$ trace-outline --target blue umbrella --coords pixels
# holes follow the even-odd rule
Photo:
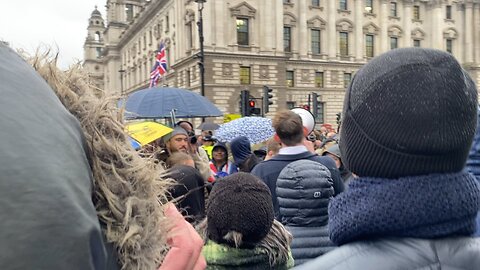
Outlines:
[[[140,119],[151,118],[170,118],[172,110],[175,110],[175,117],[183,118],[202,117],[222,116],[223,114],[215,105],[206,98],[192,91],[178,88],[160,87],[154,87],[136,91],[128,96],[125,103],[125,109],[128,114],[127,118],[136,118]]]
[[[215,133],[215,137],[220,141],[225,142],[229,142],[235,138],[241,136],[246,136],[252,144],[255,144],[266,140],[272,137],[275,132],[273,128],[271,119],[259,117],[243,117],[221,125],[219,129]]]

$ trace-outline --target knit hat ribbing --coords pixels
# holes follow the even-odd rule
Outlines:
[[[360,176],[393,178],[434,173],[458,172],[463,169],[473,137],[476,125],[477,91],[475,85],[469,75],[461,67],[452,55],[439,50],[415,48],[405,48],[390,51],[373,59],[357,72],[346,92],[340,139],[340,147],[342,159],[348,169]]]
[[[233,247],[233,243],[226,241],[223,237],[228,233],[234,231],[242,234],[242,241],[244,244],[240,247],[246,247],[253,246],[264,238],[270,230],[273,222],[274,216],[273,205],[270,191],[267,186],[256,177],[247,173],[239,172],[224,178],[220,181],[216,182],[211,192],[207,206],[207,216],[208,224],[207,226],[208,238],[218,243],[230,244]]]

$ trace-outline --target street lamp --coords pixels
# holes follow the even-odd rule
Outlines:
[[[195,1],[198,5],[199,16],[199,20],[197,23],[199,35],[200,48],[200,52],[198,56],[200,60],[199,62],[200,74],[200,79],[201,95],[205,97],[205,79],[204,72],[205,74],[204,59],[204,46],[203,25],[203,18],[202,13],[206,0],[195,0]]]

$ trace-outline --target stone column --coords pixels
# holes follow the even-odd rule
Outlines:
[[[363,24],[364,11],[363,6],[363,0],[355,0],[355,11],[354,9],[355,15],[355,59],[358,61],[363,61],[365,49],[364,43]],[[334,2],[338,2],[336,1],[331,1]]]
[[[467,63],[472,63],[474,54],[473,49],[473,36],[474,34],[472,30],[473,26],[473,3],[470,1],[466,1],[465,6],[465,31],[464,29],[465,37],[464,62]]]
[[[403,26],[404,32],[403,43],[403,47],[409,47],[413,46],[413,43],[411,39],[411,35],[412,27],[411,28],[412,22],[412,9],[413,1],[409,0],[403,2],[404,7],[403,10]]]
[[[298,39],[293,41],[292,45],[296,45],[293,49],[298,51],[298,54],[301,59],[303,56],[307,56],[309,42],[307,23],[307,1],[298,1],[298,18],[299,18],[297,27],[295,29],[298,34],[296,35]]]
[[[377,50],[376,55],[387,51],[391,48],[389,46],[390,40],[388,36],[388,18],[389,14],[388,7],[390,1],[388,1],[382,0],[380,4],[381,4],[379,15],[380,23],[380,41],[379,39],[380,47],[380,51]]]
[[[215,37],[211,43],[218,47],[222,48],[226,47],[226,38],[224,34],[229,31],[230,25],[228,21],[230,21],[231,15],[228,9],[225,5],[225,1],[209,1],[214,3],[212,3],[212,17],[213,21],[207,22],[209,31],[215,31]],[[204,22],[205,24],[205,19]]]
[[[441,50],[445,50],[445,42],[443,39],[443,34],[442,30],[443,30],[440,26],[444,25],[443,20],[444,20],[442,4],[438,2],[433,2],[435,3],[427,4],[427,8],[429,8],[431,14],[430,18],[431,36],[430,43],[429,47]],[[427,20],[429,17],[425,16],[424,20]]]
[[[473,31],[474,35],[474,42],[473,40],[474,46],[474,56],[475,60],[474,60],[477,66],[480,65],[480,16],[480,4],[475,4],[473,12],[474,12],[474,27]]]
[[[336,27],[337,1],[325,1],[328,7],[328,31],[328,57],[331,59],[336,59],[337,53],[337,40],[338,40],[337,36]]]
[[[274,29],[275,25],[274,20],[275,16],[274,15],[275,9],[270,5],[272,1],[259,1],[259,8],[257,11],[259,15],[263,15],[260,22],[261,26],[259,30],[261,34],[261,38],[260,51],[271,51],[275,46],[274,42],[275,40],[275,35]],[[283,20],[283,14],[279,14],[282,16],[277,19]],[[226,1],[224,1],[217,1],[222,3]]]

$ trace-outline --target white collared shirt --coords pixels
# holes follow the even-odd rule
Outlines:
[[[309,150],[303,145],[296,145],[298,146],[293,146],[283,147],[279,150],[279,154],[286,155],[294,155],[306,152]]]

